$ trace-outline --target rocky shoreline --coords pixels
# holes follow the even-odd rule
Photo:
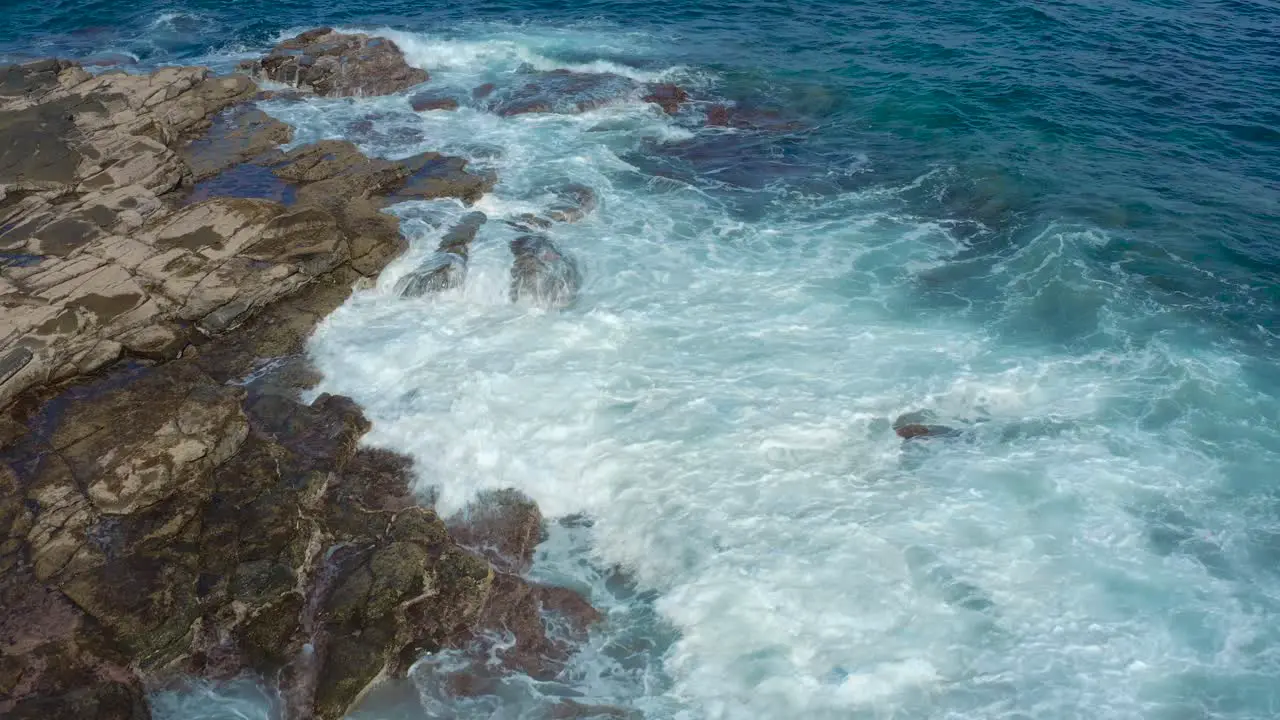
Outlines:
[[[445,521],[411,495],[407,459],[358,445],[369,424],[351,399],[326,395],[304,405],[299,393],[317,381],[302,348],[313,327],[406,248],[397,219],[380,208],[403,199],[451,197],[470,205],[497,181],[456,159],[429,152],[396,162],[366,157],[349,142],[324,141],[282,151],[293,130],[256,109],[253,101],[278,94],[260,89],[249,74],[317,95],[349,96],[397,93],[428,80],[390,40],[321,29],[288,40],[238,75],[214,78],[205,68],[165,68],[146,75],[89,72],[75,63],[51,60],[0,69],[0,529],[0,711],[7,718],[147,719],[146,691],[191,677],[219,680],[250,672],[278,686],[286,719],[340,718],[375,682],[401,676],[421,654],[449,648],[484,652],[477,638],[494,629],[516,636],[496,671],[554,678],[573,648],[545,633],[543,614],[558,614],[581,637],[600,615],[576,593],[524,580],[542,525],[536,505],[510,492],[489,497],[464,521]],[[654,101],[671,112],[685,97],[670,88],[654,90]],[[517,95],[525,112],[540,102],[528,85]],[[568,701],[556,716],[591,714],[591,708]]]

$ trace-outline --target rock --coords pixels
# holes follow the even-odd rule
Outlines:
[[[30,387],[98,370],[126,351],[141,357],[166,356],[182,347],[161,339],[150,328],[188,325],[207,335],[231,331],[268,305],[343,267],[373,275],[405,247],[395,219],[377,211],[382,197],[411,183],[412,197],[460,197],[472,203],[495,182],[493,176],[465,172],[466,161],[430,153],[402,162],[367,158],[348,142],[328,141],[281,153],[275,146],[289,139],[292,130],[245,104],[221,111],[252,96],[253,87],[246,78],[210,79],[202,69],[170,68],[145,76],[89,76],[74,65],[57,64],[9,69],[13,93],[0,97],[0,123],[42,150],[34,157],[14,143],[1,158],[0,246],[9,254],[0,299],[7,311],[0,317],[0,406]],[[179,204],[162,201],[193,178],[199,179]]]
[[[493,187],[497,179],[492,173],[473,173],[467,170],[468,162],[462,158],[441,155],[429,152],[401,161],[414,170],[403,186],[393,197],[391,201],[435,199],[445,197],[456,197],[468,205],[472,204]]]
[[[317,95],[335,97],[384,95],[399,92],[427,81],[429,76],[426,71],[409,66],[400,48],[389,39],[361,34],[341,34],[329,28],[319,28],[301,34],[278,45],[260,60],[242,63],[241,68],[255,76],[313,92]]]
[[[905,440],[934,437],[951,437],[959,434],[959,430],[942,425],[931,424],[927,422],[933,418],[933,414],[927,411],[919,411],[903,414],[893,421],[893,427],[896,434]]]
[[[293,129],[248,104],[243,104],[219,114],[214,119],[211,127],[203,136],[192,141],[180,149],[181,157],[191,169],[194,180],[202,180],[232,167],[260,157],[293,140]]]
[[[449,520],[450,533],[459,544],[472,550],[485,557],[497,570],[518,575],[527,572],[532,564],[535,547],[542,540],[542,517],[535,503],[513,489],[483,494],[463,512]]]
[[[445,110],[450,111],[458,109],[459,105],[458,100],[448,97],[444,97],[429,93],[420,93],[410,98],[410,105],[415,112],[424,112],[436,110]]]
[[[716,127],[722,127],[769,132],[789,132],[803,129],[803,123],[794,119],[787,119],[782,112],[775,110],[717,104],[710,107],[706,114],[706,125]]]
[[[601,615],[577,593],[566,589],[531,584],[512,574],[495,573],[487,600],[475,624],[476,631],[463,646],[480,664],[492,657],[502,673],[524,673],[537,680],[552,680],[562,671],[576,644],[585,641],[590,627],[601,620]],[[495,648],[490,638],[508,633],[514,641]],[[544,621],[558,627],[561,633],[554,636],[546,633]]]
[[[534,113],[579,113],[594,109],[623,98],[636,90],[636,84],[627,78],[609,73],[583,73],[562,69],[542,72],[534,71],[524,73],[525,82],[514,87],[503,89],[493,94],[488,102],[489,109],[503,117]]]
[[[108,641],[65,596],[34,581],[25,569],[0,574],[0,605],[5,611],[0,617],[0,715],[15,720],[44,720],[50,718],[94,718],[98,720],[148,720],[150,716],[142,685],[128,667],[127,659],[112,650]]]
[[[496,85],[493,83],[485,83],[473,89],[472,94],[473,99],[478,100],[482,100],[490,96],[496,89]]]
[[[12,257],[0,288],[0,360],[0,407],[28,387],[96,370],[117,358],[125,339],[164,319],[166,309],[178,307],[186,297],[166,297],[137,274],[137,267],[165,250],[148,244],[139,230],[166,214],[160,196],[188,181],[192,171],[175,150],[212,125],[212,116],[252,95],[254,88],[246,78],[210,78],[204,68],[166,68],[149,75],[110,74],[93,77],[74,64],[53,61],[3,69],[7,88],[0,102],[0,184],[5,199],[0,204],[0,246]],[[169,273],[182,272],[195,266],[177,265]]]
[[[511,242],[510,247],[515,257],[511,271],[510,299],[514,302],[525,302],[548,308],[564,308],[571,304],[576,298],[581,285],[581,274],[574,259],[560,250],[557,246],[543,235],[521,235]]]
[[[396,283],[395,292],[403,297],[417,297],[427,294],[461,287],[465,280],[470,245],[481,226],[486,222],[487,218],[483,213],[473,212],[467,214],[445,234],[435,253],[420,267],[402,278]]]
[[[673,84],[656,84],[649,87],[648,92],[642,99],[646,102],[657,104],[669,115],[674,115],[678,112],[681,105],[689,99],[688,93],[682,88]]]
[[[598,202],[596,192],[589,187],[576,183],[568,183],[553,189],[557,199],[547,210],[547,217],[554,221],[570,223],[580,220],[594,210]]]
[[[510,218],[505,221],[509,226],[523,233],[535,233],[540,230],[544,230],[550,228],[553,224],[551,220],[531,213],[522,213],[514,218]]]
[[[598,203],[596,192],[585,185],[575,183],[567,183],[551,188],[550,192],[554,199],[542,215],[523,213],[504,222],[523,233],[533,234],[551,227],[555,221],[569,223],[579,221],[594,210]]]

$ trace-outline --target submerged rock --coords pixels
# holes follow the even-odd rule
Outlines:
[[[547,217],[554,221],[570,223],[580,220],[588,215],[596,208],[598,201],[595,191],[590,187],[577,183],[569,183],[556,187],[553,191],[557,199],[546,211]]]
[[[432,151],[401,161],[412,170],[403,186],[391,200],[426,200],[454,196],[470,206],[496,184],[498,178],[491,172],[475,173],[467,170],[468,161],[463,158],[441,155]]]
[[[458,101],[451,97],[437,95],[433,93],[420,93],[410,98],[411,108],[416,112],[426,112],[436,110],[444,110],[448,111],[457,110],[459,106]]]
[[[790,132],[803,129],[803,123],[796,119],[787,117],[782,111],[770,109],[718,104],[710,107],[706,114],[706,125],[716,127],[723,127],[768,132]]]
[[[483,213],[473,212],[467,214],[445,234],[435,253],[420,267],[399,280],[395,287],[395,292],[402,297],[417,297],[430,293],[443,291],[461,287],[465,280],[470,244],[488,217]]]
[[[513,302],[524,302],[548,308],[564,308],[574,303],[581,285],[581,275],[575,260],[557,247],[552,241],[541,235],[523,235],[510,242],[510,247],[515,257],[511,270],[510,297]]]
[[[582,219],[591,213],[596,207],[598,203],[597,195],[592,188],[578,183],[567,183],[550,188],[554,199],[542,215],[531,213],[523,213],[507,220],[507,224],[521,232],[531,234],[550,228],[554,222],[572,223]]]
[[[681,105],[689,99],[688,93],[682,88],[673,84],[657,84],[649,87],[647,93],[642,99],[646,102],[657,104],[669,115],[674,115],[678,112]]]
[[[918,411],[904,414],[895,419],[892,425],[895,432],[900,438],[907,440],[936,437],[953,437],[961,433],[958,429],[942,425],[934,424],[930,422],[933,418],[933,414],[927,411]]]
[[[487,105],[490,110],[502,116],[511,116],[535,113],[579,113],[591,110],[623,98],[635,91],[637,85],[628,78],[610,73],[585,73],[562,69],[547,71],[526,71],[519,76],[525,79],[522,84],[483,94],[489,98]]]
[[[330,28],[316,28],[281,43],[260,60],[242,63],[241,68],[256,76],[313,92],[318,95],[335,97],[384,95],[399,92],[427,81],[429,77],[427,71],[409,66],[400,48],[390,39],[362,34],[341,34]]]

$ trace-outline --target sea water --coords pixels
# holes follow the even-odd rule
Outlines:
[[[428,87],[461,95],[532,66],[680,84],[696,99],[673,117],[631,95],[583,114],[500,117],[478,107],[414,114],[403,97],[265,103],[263,109],[297,128],[295,143],[347,137],[369,154],[397,159],[429,149],[462,156],[501,180],[473,209],[449,200],[395,205],[411,249],[319,326],[307,349],[325,378],[317,390],[353,396],[374,424],[365,442],[411,455],[418,490],[445,515],[462,508],[482,490],[515,487],[537,501],[549,524],[530,577],[580,590],[606,615],[555,683],[511,677],[491,696],[454,699],[443,688],[466,661],[448,653],[422,658],[400,690],[374,696],[357,718],[545,718],[560,698],[627,709],[654,720],[837,718],[1259,720],[1280,716],[1280,379],[1276,366],[1280,290],[1280,7],[1271,2],[911,3],[717,4],[543,3],[425,8],[391,0],[356,7],[322,3],[18,3],[0,49],[10,55],[128,53],[141,68],[191,61],[226,69],[294,32],[323,23],[390,36],[433,77]],[[565,181],[593,187],[601,202],[588,218],[549,231],[582,268],[585,284],[575,305],[555,312],[509,302],[510,217],[544,208]],[[463,289],[425,298],[398,298],[395,281],[427,259],[450,224],[472,209],[486,212]],[[153,697],[163,720],[274,717],[270,694],[250,682]],[[710,102],[769,110],[785,121],[742,129],[706,126]],[[953,437],[901,442],[891,421],[910,412],[961,431]]]

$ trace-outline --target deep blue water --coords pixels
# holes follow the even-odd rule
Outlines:
[[[424,120],[426,147],[461,148],[472,135],[506,150],[490,215],[524,201],[545,178],[528,167],[535,161],[606,190],[600,218],[573,237],[589,269],[588,309],[553,322],[566,343],[545,364],[509,365],[546,335],[510,336],[487,325],[497,312],[479,289],[423,328],[381,298],[343,308],[313,347],[322,369],[368,382],[332,381],[370,410],[377,442],[450,463],[422,471],[456,505],[478,486],[516,483],[555,516],[595,515],[595,532],[553,534],[540,565],[547,577],[589,589],[614,620],[569,685],[592,699],[640,709],[649,717],[1271,718],[1280,715],[1280,110],[1280,2],[1256,1],[661,3],[413,3],[8,0],[1,12],[0,56],[130,54],[142,68],[171,62],[229,66],[268,47],[285,32],[322,24],[397,30],[405,48],[447,87],[500,77],[529,56],[548,66],[607,67],[689,84],[696,98],[771,111],[792,124],[780,131],[709,132],[694,114],[659,126],[635,112],[565,127],[468,115]],[[903,455],[880,419],[918,406],[975,426],[974,440],[924,456]],[[395,394],[405,369],[385,366],[388,347],[412,348],[414,378],[439,366],[475,382],[422,402]],[[319,103],[275,110],[308,138],[339,135],[365,106]],[[439,712],[513,718],[546,708],[518,692],[501,702]],[[1003,607],[998,638],[956,607]],[[459,427],[456,456],[414,438]],[[535,443],[550,461],[522,455],[534,427],[562,430]],[[651,648],[630,666],[608,650],[629,641]],[[619,595],[607,569],[618,568],[645,601]],[[410,145],[367,140],[367,151],[407,155]],[[528,386],[541,394],[505,406]],[[466,350],[434,352],[463,337]],[[755,631],[785,616],[788,627]],[[593,570],[565,570],[582,557]]]

